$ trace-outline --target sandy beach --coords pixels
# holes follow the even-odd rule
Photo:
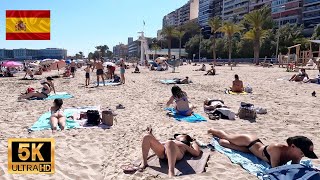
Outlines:
[[[74,98],[64,100],[64,107],[101,105],[102,109],[109,107],[116,109],[116,105],[120,104],[124,105],[126,109],[115,110],[118,114],[116,124],[110,129],[74,129],[58,132],[52,136],[51,130],[28,133],[27,129],[44,113],[52,106],[52,101],[37,101],[17,102],[18,95],[23,92],[29,87],[41,88],[39,81],[25,81],[19,80],[24,74],[20,74],[12,78],[0,78],[0,97],[1,101],[0,112],[0,179],[97,179],[167,179],[167,176],[155,176],[149,173],[148,170],[130,175],[124,174],[120,166],[136,160],[141,157],[141,140],[147,126],[152,125],[155,136],[160,140],[165,140],[172,137],[176,133],[188,133],[203,142],[209,143],[212,137],[206,133],[209,128],[225,130],[229,132],[250,133],[257,134],[265,144],[276,142],[283,143],[290,136],[303,135],[312,139],[315,145],[315,153],[320,155],[320,110],[320,86],[316,84],[310,84],[291,82],[287,80],[296,72],[285,72],[285,68],[265,68],[246,65],[240,65],[231,71],[229,67],[216,67],[217,76],[204,76],[204,72],[191,71],[201,67],[186,65],[176,69],[177,73],[171,73],[171,71],[157,72],[140,67],[141,74],[132,74],[133,68],[126,70],[126,84],[119,86],[110,86],[95,88],[84,88],[85,72],[79,68],[75,78],[67,79],[60,78],[54,80],[57,92],[69,92]],[[54,137],[56,142],[55,151],[55,157],[56,173],[52,175],[26,175],[8,174],[7,169],[8,164],[7,153],[8,138],[47,138]],[[186,91],[192,104],[197,107],[195,111],[207,118],[208,122],[194,123],[179,122],[170,117],[166,116],[165,105],[171,95],[171,85],[160,84],[160,79],[183,78],[188,75],[194,83],[187,85],[181,85],[182,90]],[[203,109],[203,101],[207,98],[220,98],[237,113],[241,101],[251,103],[256,106],[266,108],[268,113],[264,115],[258,115],[256,122],[238,119],[234,121],[224,120],[209,120]],[[212,152],[205,173],[194,175],[178,177],[177,179],[256,179],[256,177],[248,173],[238,165],[232,164],[226,156],[217,152]],[[224,90],[231,85],[234,74],[238,74],[245,85],[249,84],[253,89],[253,93],[249,95],[232,95],[224,94]],[[318,74],[318,70],[307,70],[308,75],[313,78]],[[56,70],[36,77],[42,78],[52,75],[57,75]],[[91,76],[91,82],[95,82],[95,71]],[[312,160],[313,164],[320,165],[320,160]],[[313,91],[317,92],[317,97],[310,96]],[[119,67],[115,72],[119,73]]]

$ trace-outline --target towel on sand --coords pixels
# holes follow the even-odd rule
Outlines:
[[[258,158],[252,154],[242,152],[223,147],[218,143],[219,138],[213,138],[210,144],[210,145],[214,146],[214,149],[221,153],[226,155],[231,161],[232,163],[239,164],[239,165],[250,173],[256,176],[260,179],[266,179],[266,175],[268,171],[271,167],[268,163]],[[313,166],[310,160],[303,160],[299,163],[306,166],[311,167]],[[291,164],[291,160],[290,162],[283,166],[287,166]]]
[[[206,119],[204,117],[199,114],[194,113],[190,116],[184,116],[177,114],[175,109],[173,108],[167,108],[164,110],[170,111],[173,115],[174,118],[179,121],[184,121],[192,123],[200,122],[202,121],[206,121]]]
[[[166,80],[160,80],[161,83],[166,84],[176,84],[176,80],[170,79]]]
[[[263,178],[266,180],[291,180],[295,179],[304,180],[319,180],[320,178],[320,171],[308,166],[300,164],[293,164],[291,165],[285,165],[277,167],[267,170],[267,175]]]
[[[49,130],[51,129],[50,120],[51,112],[47,112],[40,116],[40,117],[29,129],[29,130],[34,131]],[[64,114],[67,117],[66,122],[66,129],[80,128],[78,127],[80,127],[79,123],[76,122],[72,119],[69,117],[73,116],[74,111],[66,110],[65,109]],[[58,128],[59,130],[59,127]]]
[[[193,174],[198,174],[204,172],[208,160],[210,156],[210,150],[206,149],[205,148],[199,157],[193,157],[188,153],[184,156],[182,160],[176,162],[175,169],[174,171],[176,176],[188,175]],[[148,165],[149,165],[146,169],[147,172],[151,174],[157,176],[161,175],[159,176],[167,177],[168,171],[168,165],[167,160],[163,160],[158,158],[156,155],[153,155],[149,157],[148,161]],[[137,160],[134,164],[138,166],[141,161],[142,160]]]
[[[112,86],[121,85],[121,83],[120,82],[116,83],[115,83],[112,81],[105,81],[105,86]],[[99,82],[99,86],[104,86],[104,83],[103,82]],[[94,83],[97,87],[98,83],[97,82]]]
[[[248,93],[244,91],[239,93],[240,92],[234,92],[230,90],[225,90],[226,95],[227,94],[236,95],[247,95]]]
[[[73,95],[70,94],[66,92],[58,92],[55,94],[51,94],[46,98],[44,99],[47,100],[51,100],[60,98],[61,99],[66,99],[73,98]]]

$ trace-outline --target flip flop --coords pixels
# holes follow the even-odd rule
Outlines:
[[[131,163],[130,163],[126,165],[123,165],[120,167],[123,171],[125,174],[132,174],[136,172],[137,171],[141,172],[145,169],[143,168],[142,168],[137,165],[135,165]]]

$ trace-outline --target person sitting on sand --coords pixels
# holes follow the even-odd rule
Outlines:
[[[142,159],[143,159],[142,163],[138,169],[138,170],[142,170],[146,168],[148,165],[148,161],[147,163],[148,156],[150,149],[154,151],[154,153],[160,158],[158,159],[163,159],[168,161],[168,176],[171,177],[175,176],[174,171],[176,162],[182,159],[186,153],[188,153],[195,157],[196,157],[200,156],[201,152],[201,151],[195,140],[188,135],[186,134],[176,134],[170,139],[164,142],[161,142],[157,140],[154,136],[152,132],[152,128],[148,126],[147,130],[147,134],[143,137],[142,142]]]
[[[43,86],[41,92],[35,91],[37,92],[31,92],[27,94],[21,95],[18,99],[18,100],[25,99],[34,98],[32,97],[39,98],[43,98],[43,99],[48,97],[51,91],[51,88],[49,83],[45,80],[41,80],[40,83]]]
[[[196,71],[206,71],[206,65],[204,64],[201,65],[203,66],[199,69],[195,70]]]
[[[208,72],[204,75],[215,75],[216,71],[214,67],[215,66],[211,66],[211,69],[207,71]]]
[[[233,84],[231,88],[231,91],[236,92],[243,92],[244,90],[243,82],[240,80],[239,81],[239,77],[236,73],[235,77],[235,81],[234,79]]]
[[[193,111],[193,106],[190,104],[189,103],[188,98],[186,92],[182,91],[180,87],[176,86],[173,86],[171,90],[172,94],[172,95],[166,105],[167,105],[167,107],[175,101],[175,109],[178,115],[179,114],[184,116],[188,116],[192,115]]]
[[[51,89],[52,92],[53,90],[54,94],[56,94],[55,88],[54,84],[53,79],[52,77],[47,77],[46,79]]]
[[[293,75],[289,81],[293,81],[298,82],[303,81],[306,77],[308,81],[309,78],[308,75],[306,72],[304,68],[303,67],[300,71],[300,73]]]
[[[66,118],[64,114],[62,109],[63,101],[62,99],[55,99],[53,103],[53,105],[50,110],[51,114],[50,121],[52,132],[53,133],[55,133],[57,131],[57,127],[59,124],[60,129],[63,130],[65,129],[66,122]]]
[[[227,133],[221,130],[215,130],[211,129],[207,131],[214,136],[219,138],[219,144],[224,147],[243,152],[247,153],[251,153],[264,161],[268,162],[272,167],[284,165],[291,160],[293,164],[298,164],[304,156],[312,159],[316,159],[318,158],[313,151],[313,142],[309,138],[302,136],[298,136],[290,137],[286,140],[287,144],[282,144],[276,143],[268,145],[264,145],[260,139],[254,135],[246,134],[235,134]]]
[[[135,70],[131,73],[140,73],[138,66],[138,64],[135,68]]]
[[[26,72],[25,75],[23,79],[26,79],[26,77],[28,74],[30,78],[33,79],[34,79],[34,76],[31,70],[27,65],[24,70]]]
[[[189,84],[190,80],[189,82],[189,77],[185,77],[184,79],[175,78],[172,80],[175,80],[177,84]]]
[[[307,80],[305,83],[313,83],[320,84],[320,73],[316,78]]]

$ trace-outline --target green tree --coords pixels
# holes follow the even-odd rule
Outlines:
[[[208,23],[211,28],[211,33],[213,34],[212,39],[212,48],[213,54],[214,64],[216,64],[216,37],[218,30],[221,26],[221,19],[219,17],[215,17],[211,19],[210,19]]]
[[[179,40],[179,59],[181,59],[181,53],[182,43],[182,39],[186,33],[186,32],[181,30],[176,32],[176,36]]]
[[[152,52],[153,50],[154,52],[153,58],[154,60],[157,53],[157,51],[161,49],[161,47],[156,43],[154,44],[152,44],[151,48]]]
[[[177,32],[175,28],[172,26],[167,26],[163,28],[161,33],[167,41],[168,45],[168,58],[171,59],[171,42],[174,37],[176,37],[176,32]]]
[[[314,28],[314,32],[311,38],[311,39],[316,40],[320,40],[320,24],[319,24]]]
[[[267,35],[269,30],[265,29],[270,21],[272,21],[271,16],[271,10],[270,8],[265,6],[261,9],[256,10],[249,13],[244,16],[244,22],[248,24],[249,25],[251,29],[244,34],[244,38],[253,41],[254,55],[254,60],[257,65],[259,64],[259,57],[261,42]]]
[[[232,39],[234,35],[241,32],[242,29],[243,28],[238,25],[228,21],[224,23],[222,27],[221,27],[216,31],[224,33],[225,36],[227,37],[229,58],[228,64],[231,64],[231,60],[232,46]],[[232,64],[231,66],[231,71],[232,69]]]
[[[107,45],[102,45],[94,47],[100,52],[101,57],[106,57],[106,51],[110,49],[109,48]]]
[[[295,40],[302,38],[303,38],[303,33],[302,35],[303,27],[304,26],[299,26],[295,24],[296,25],[285,24],[287,25],[282,26],[279,31],[280,36],[279,39],[279,52],[281,52],[283,54],[287,54],[288,50],[288,47],[295,45]]]
[[[81,60],[84,56],[83,57],[83,52],[80,51],[79,53],[80,57]]]

